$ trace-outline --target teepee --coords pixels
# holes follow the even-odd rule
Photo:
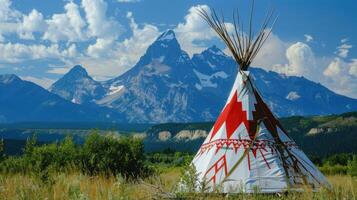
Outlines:
[[[200,9],[200,14],[220,37],[228,47],[238,65],[239,70],[226,103],[213,127],[192,161],[197,174],[198,185],[204,185],[206,191],[217,191],[225,193],[251,193],[255,192],[270,193],[289,191],[301,191],[308,186],[315,190],[321,187],[330,187],[328,182],[323,175],[289,136],[262,98],[254,84],[254,80],[249,73],[248,69],[252,61],[259,51],[265,41],[269,36],[271,29],[267,26],[275,23],[272,11],[268,14],[258,34],[254,37],[252,29],[252,18],[253,8],[250,16],[248,32],[244,32],[238,13],[234,13],[234,30],[229,31],[223,17],[218,17],[214,10],[206,10]]]

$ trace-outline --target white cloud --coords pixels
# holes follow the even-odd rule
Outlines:
[[[107,3],[102,0],[82,0],[82,6],[84,9],[86,16],[87,21],[89,25],[89,35],[94,37],[105,38],[109,38],[114,39],[118,37],[123,31],[123,29],[120,24],[106,16],[107,8]]]
[[[341,58],[335,57],[324,71],[323,74],[324,74],[326,78],[324,82],[325,85],[330,88],[334,91],[338,93],[356,98],[357,98],[357,80],[354,76],[354,73],[353,75],[355,69],[354,65],[354,61],[350,63],[343,61]],[[352,73],[351,75],[351,71],[352,69]]]
[[[177,38],[182,48],[190,54],[201,52],[202,50],[206,48],[206,45],[199,45],[196,43],[205,40],[209,40],[217,36],[213,31],[202,18],[199,14],[198,9],[203,9],[210,13],[209,7],[206,5],[198,5],[190,8],[187,15],[185,17],[185,23],[179,23],[174,30],[177,34]]]
[[[338,56],[343,57],[341,58],[346,58],[348,55],[349,51],[353,46],[349,44],[344,43],[342,44],[341,45],[337,47],[337,52],[336,52]],[[340,40],[343,41],[345,40]]]
[[[130,11],[127,16],[132,34],[129,38],[127,38],[120,42],[116,41],[111,44],[105,44],[107,41],[101,39],[94,44],[88,47],[87,52],[90,57],[84,57],[80,60],[81,64],[87,68],[90,74],[95,75],[97,79],[102,79],[110,77],[117,76],[123,73],[132,67],[145,52],[149,45],[153,43],[155,39],[159,36],[160,32],[157,27],[149,24],[145,24],[141,27],[136,23],[133,16]],[[97,67],[100,66],[105,67],[105,70],[102,68]],[[111,48],[105,46],[110,45]]]
[[[315,71],[316,65],[315,57],[310,47],[306,44],[301,42],[297,42],[289,47],[286,51],[286,57],[288,60],[288,64],[286,70],[286,74],[293,75],[304,75],[308,77],[311,77],[311,73]]]
[[[43,19],[43,15],[35,9],[34,9],[28,14],[30,15],[23,15],[23,20],[21,24],[19,25],[18,30],[19,37],[23,39],[34,39],[33,32],[42,32],[45,30],[46,26],[46,24],[44,20]]]
[[[80,14],[78,5],[71,1],[65,5],[65,13],[52,15],[51,19],[47,20],[48,28],[44,34],[43,39],[49,40],[53,42],[57,42],[62,40],[69,41],[81,41],[86,39],[86,35],[83,32],[83,30],[86,25],[85,21],[82,18]]]
[[[96,41],[96,43],[88,46],[87,53],[90,56],[97,58],[103,57],[105,54],[109,54],[109,53],[111,49],[112,43],[113,45],[113,40],[109,39],[105,39],[99,38]]]
[[[5,41],[5,35],[14,32],[16,32],[18,25],[18,21],[20,20],[21,14],[20,12],[16,10],[11,8],[11,1],[9,0],[0,0],[0,41]]]
[[[339,76],[341,71],[341,67],[345,65],[345,63],[339,58],[335,58],[328,66],[324,71],[323,74],[326,76],[330,77]]]
[[[48,89],[55,81],[55,80],[47,78],[39,78],[31,76],[21,76],[21,79],[29,81],[41,86],[42,87],[46,89]]]
[[[349,63],[349,68],[350,66],[349,73],[349,74],[355,76],[357,79],[357,59],[352,59],[351,63]]]
[[[127,58],[123,58],[124,56],[121,56],[123,59],[119,62],[123,64],[121,65],[128,66],[132,66],[137,62],[139,57],[143,55],[150,44],[152,44],[159,35],[160,33],[159,29],[156,26],[148,24],[145,24],[140,28],[134,19],[131,12],[130,12],[126,15],[130,22],[130,27],[132,32],[132,36],[131,37],[126,39],[118,45],[118,47],[117,56],[124,55]]]
[[[28,45],[23,44],[19,43],[0,43],[0,60],[10,63],[16,63],[28,60],[33,60],[53,58],[57,59],[61,59],[64,57],[74,56],[75,46],[71,45],[68,49],[60,50],[59,45],[55,44],[52,44],[48,46],[40,44]]]
[[[53,74],[57,74],[61,75],[66,73],[72,68],[68,67],[56,67],[52,68],[45,72],[48,73]]]
[[[12,4],[10,0],[0,0],[0,22],[3,22],[16,21],[21,17],[21,13],[20,12],[16,10],[11,8],[11,4]]]
[[[346,43],[349,39],[348,38],[344,38],[339,41],[342,43]]]
[[[305,39],[305,42],[309,42],[313,41],[313,37],[311,35],[307,34],[304,35]]]
[[[268,38],[264,44],[254,60],[253,61],[252,66],[256,66],[261,67],[268,70],[272,70],[279,71],[281,66],[279,65],[284,65],[288,63],[286,56],[285,57],[286,51],[290,44],[281,40],[278,36],[272,33],[271,34],[269,38]]]

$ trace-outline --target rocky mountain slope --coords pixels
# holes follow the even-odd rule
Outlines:
[[[69,100],[73,103],[79,104],[94,103],[95,100],[101,99],[105,95],[106,91],[101,84],[88,75],[87,71],[81,66],[75,66],[66,74],[59,80],[54,83],[49,89],[49,91],[62,97],[65,99]]]

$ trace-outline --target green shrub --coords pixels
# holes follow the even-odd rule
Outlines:
[[[348,162],[353,159],[353,154],[348,154],[343,153],[339,154],[335,154],[330,156],[324,160],[324,164],[325,163],[331,166],[338,165],[340,165],[347,166]]]
[[[2,138],[0,141],[0,162],[4,159],[5,155],[4,154],[4,141]]]
[[[145,164],[144,149],[143,144],[141,140],[135,139],[123,138],[119,139],[111,137],[103,137],[96,133],[92,133],[86,140],[82,148],[80,153],[81,161],[81,167],[80,167],[82,171],[91,175],[95,175],[101,173],[107,175],[115,175],[120,174],[127,178],[136,178],[140,176],[146,175],[148,173],[148,169]]]
[[[1,162],[0,169],[2,172],[15,173],[31,173],[36,175],[42,180],[46,182],[51,181],[50,173],[54,172],[63,171],[74,169],[79,170],[87,174],[92,175],[102,174],[109,175],[115,175],[119,174],[127,178],[137,178],[140,176],[148,176],[151,172],[147,166],[145,161],[143,142],[137,139],[105,137],[93,132],[86,140],[83,146],[76,146],[71,138],[67,137],[61,142],[46,144],[38,146],[35,137],[28,139],[24,149],[24,154],[19,157],[8,157]]]
[[[338,174],[342,175],[347,174],[348,168],[347,166],[337,165],[332,165],[334,166],[329,165],[325,165],[319,168],[322,173],[326,175],[334,175]]]
[[[27,160],[23,158],[25,157],[8,157],[1,162],[0,168],[1,172],[8,173],[20,173],[24,174],[27,172],[30,165],[25,161]]]
[[[348,166],[348,174],[350,174],[352,176],[357,176],[357,156],[355,155],[354,155],[352,160],[349,161]]]

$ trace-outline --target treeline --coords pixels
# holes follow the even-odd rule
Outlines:
[[[127,179],[134,179],[147,176],[153,172],[147,164],[144,152],[144,146],[142,141],[138,139],[125,137],[117,138],[109,136],[102,136],[97,133],[91,133],[86,139],[83,145],[76,145],[73,141],[71,137],[66,137],[63,141],[49,144],[38,145],[35,136],[27,140],[22,156],[7,156],[3,154],[4,147],[4,143],[0,141],[0,171],[3,173],[12,173],[35,174],[44,181],[49,181],[51,172],[66,172],[75,170],[90,175],[104,175],[108,176],[113,175],[115,176],[120,175]]]
[[[187,167],[193,158],[194,154],[187,152],[179,152],[169,148],[163,151],[152,153],[144,153],[144,144],[142,140],[129,137],[125,137],[103,136],[97,133],[91,133],[85,140],[84,144],[79,145],[74,143],[72,137],[67,137],[62,141],[49,144],[38,144],[35,137],[28,139],[21,155],[19,156],[6,156],[4,153],[4,142],[0,140],[0,173],[12,173],[33,174],[45,181],[50,181],[52,172],[64,172],[79,171],[88,175],[96,175],[115,176],[119,175],[127,179],[133,179],[142,178],[152,175],[154,172],[163,168],[178,167]],[[348,174],[353,176],[357,176],[357,155],[352,153],[343,153],[325,157],[309,156],[312,161],[317,165],[324,174]]]
[[[327,157],[321,160],[322,159],[317,159],[312,157],[312,161],[318,166],[322,173],[331,175],[338,174],[348,174],[352,176],[357,176],[357,156],[356,154],[348,153],[344,153],[340,154],[335,154]]]

